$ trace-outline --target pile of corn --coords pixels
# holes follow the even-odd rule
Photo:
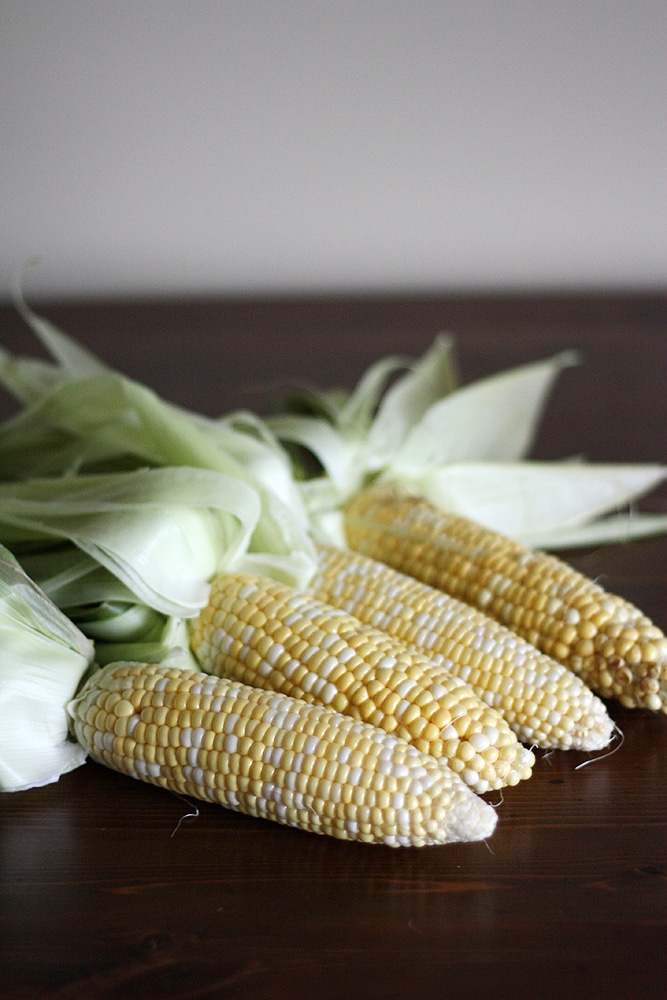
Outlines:
[[[485,839],[495,829],[496,811],[480,796],[530,778],[536,748],[596,751],[608,746],[616,729],[601,698],[616,699],[625,707],[667,712],[667,638],[640,612],[564,564],[387,484],[392,466],[381,446],[401,426],[404,440],[440,405],[435,388],[451,389],[447,344],[440,340],[402,385],[381,403],[378,394],[389,370],[383,362],[363,379],[350,407],[315,435],[282,428],[288,440],[313,449],[324,470],[331,439],[334,457],[348,455],[336,480],[335,503],[342,509],[346,547],[317,546],[315,572],[301,590],[262,576],[229,571],[207,584],[212,566],[229,565],[232,530],[200,522],[206,549],[200,594],[209,602],[190,623],[189,642],[199,669],[144,663],[112,663],[94,672],[68,706],[71,731],[92,758],[136,778],[256,816],[339,838],[399,847]],[[21,418],[4,426],[4,476],[10,480],[30,473],[76,481],[71,469],[136,470],[181,464],[190,478],[205,469],[216,472],[215,501],[234,493],[227,514],[237,518],[274,574],[302,543],[311,567],[313,512],[289,527],[297,490],[286,453],[279,460],[263,435],[275,433],[244,416],[243,431],[175,408],[106,367],[20,303],[21,312],[58,363],[52,364],[0,354],[0,378],[26,406]],[[528,371],[529,415],[566,359],[562,357]],[[8,520],[10,538],[26,517],[34,496],[29,492]],[[55,538],[67,538],[72,514],[67,496]],[[228,541],[224,558],[208,559],[211,538]],[[277,500],[275,475],[295,489]],[[257,502],[257,521],[242,518],[250,498]],[[170,504],[188,504],[181,494],[170,479]],[[185,529],[187,560],[196,548],[190,528]],[[153,559],[140,552],[131,577]],[[374,408],[386,425],[368,424]],[[155,504],[154,486],[138,490]],[[122,512],[128,504],[125,481],[120,491]],[[132,554],[133,544],[122,543],[122,560]],[[359,433],[349,449],[347,435],[353,425]],[[373,475],[386,485],[361,486]],[[196,479],[196,503],[202,504],[200,479]],[[517,390],[511,379],[502,398]],[[419,396],[432,408],[413,405]]]
[[[530,747],[596,750],[609,745],[615,727],[596,691],[627,706],[667,711],[667,639],[642,614],[551,556],[540,554],[459,518],[447,518],[421,500],[372,489],[352,500],[346,512],[350,546],[369,555],[319,546],[319,567],[307,593],[263,577],[229,573],[214,579],[208,604],[192,625],[191,646],[203,673],[145,664],[113,664],[93,676],[69,708],[75,737],[94,758],[131,776],[253,815],[344,839],[397,847],[486,839],[494,829],[497,813],[479,795],[529,778],[534,760]]]

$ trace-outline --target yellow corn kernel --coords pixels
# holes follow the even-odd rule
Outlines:
[[[191,648],[201,668],[209,672],[334,708],[411,742],[422,733],[415,721],[420,717],[435,724],[436,709],[443,708],[437,735],[428,745],[429,754],[451,760],[461,741],[491,723],[514,748],[516,774],[529,772],[535,759],[531,751],[523,747],[500,714],[483,702],[470,687],[433,664],[423,654],[353,616],[280,583],[250,574],[224,574],[212,582],[208,605],[194,622],[191,631]],[[271,595],[273,614],[300,634],[305,621],[317,626],[300,658],[284,662],[282,642],[266,647],[267,631],[249,626],[244,634],[245,651],[263,646],[262,660],[253,667],[247,654],[232,655],[233,622],[217,628],[215,622],[219,606],[240,594],[252,604]],[[479,794],[503,786],[508,782],[513,766],[489,780],[489,767],[484,767],[485,777],[468,767],[465,778]],[[440,731],[456,719],[459,724],[455,737],[443,740]],[[246,619],[252,615],[244,609]]]
[[[520,740],[526,744],[546,748],[597,750],[609,744],[614,726],[603,704],[574,672],[535,649],[509,629],[464,602],[357,552],[319,545],[317,570],[308,588],[313,595],[382,630],[428,656],[447,675],[455,675],[468,684],[485,703],[494,707],[505,719]],[[546,723],[536,717],[535,708],[548,700],[550,712]],[[396,712],[397,696],[390,709]]]
[[[619,699],[627,707],[643,707],[667,712],[667,638],[644,614],[624,599],[610,594],[556,557],[539,552],[463,518],[443,512],[429,502],[383,485],[360,492],[345,508],[345,529],[350,547],[477,607],[573,670],[600,696]],[[649,666],[658,664],[659,690],[648,695],[643,685]],[[538,628],[532,610],[545,593],[549,599]],[[618,624],[636,634],[631,644],[614,636]],[[628,667],[627,672],[609,668],[610,661]]]
[[[323,707],[196,671],[153,664],[111,664],[93,674],[68,708],[73,735],[94,759],[129,776],[242,812],[317,833],[392,846],[418,846],[487,838],[493,832],[497,814],[445,765],[422,753],[406,742]],[[167,749],[146,754],[134,738],[113,736],[117,719],[124,718],[135,735],[157,697],[164,706],[174,710],[184,692],[203,705],[214,700],[223,719],[224,747],[215,751],[206,751],[207,732],[177,723],[171,727]],[[89,724],[90,707],[104,705],[109,692],[121,694],[108,711],[95,713],[104,728]],[[116,715],[116,707],[126,699],[135,705],[133,715]],[[286,748],[296,731],[302,738],[302,750],[295,754]],[[261,739],[247,735],[253,724]],[[396,809],[397,800],[411,805]]]

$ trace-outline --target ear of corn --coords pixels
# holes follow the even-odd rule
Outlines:
[[[147,664],[121,663],[110,665],[93,675],[69,708],[73,731],[81,745],[98,761],[118,771],[178,793],[213,802],[247,814],[337,838],[394,846],[418,846],[489,837],[497,820],[494,809],[474,794],[452,771],[398,738],[325,708],[194,671]]]
[[[544,748],[596,750],[609,744],[614,727],[604,705],[579,677],[473,607],[377,561],[350,551],[322,545],[318,546],[318,567],[308,589],[317,598],[338,607],[427,655],[433,663],[467,683],[483,701],[497,709],[523,743]]]
[[[580,676],[590,688],[605,698],[617,698],[625,707],[667,712],[667,637],[631,603],[604,591],[601,587],[553,556],[534,550],[458,516],[446,514],[428,502],[382,485],[364,490],[348,503],[345,513],[345,528],[350,547],[465,601],[489,615]]]
[[[468,685],[432,664],[424,655],[407,647],[378,629],[362,624],[358,619],[280,583],[248,574],[224,574],[213,581],[209,603],[194,622],[191,634],[191,649],[204,671],[321,704],[409,741],[419,750],[446,761],[472,789],[481,793],[529,778],[534,760],[532,752],[523,747],[500,714],[480,700]]]

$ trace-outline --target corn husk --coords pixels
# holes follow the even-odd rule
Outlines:
[[[136,471],[149,467],[192,468],[220,474],[252,489],[261,506],[246,548],[247,566],[295,585],[304,585],[314,570],[314,556],[307,515],[286,454],[268,427],[251,413],[234,413],[213,420],[170,404],[148,388],[104,366],[64,334],[23,306],[24,315],[59,363],[39,362],[39,377],[33,377],[33,359],[0,357],[0,381],[26,406],[0,426],[0,477],[14,481]]]
[[[65,707],[75,693],[93,661],[93,645],[48,598],[25,573],[10,551],[0,546],[0,730],[0,791],[16,791],[53,782],[85,761],[85,752],[68,737]]]
[[[285,453],[270,430],[251,413],[239,413],[212,420],[170,404],[145,387],[117,373],[19,301],[21,312],[53,358],[51,362],[0,354],[0,379],[24,408],[0,426],[0,512],[0,540],[11,546],[40,587],[94,644],[99,665],[118,659],[157,662],[177,649],[188,660],[188,622],[207,601],[210,578],[220,572],[235,569],[264,573],[296,586],[307,582],[315,565],[308,520]]]
[[[311,389],[305,406],[296,404],[297,412],[283,413],[268,421],[273,431],[286,445],[302,447],[314,457],[322,472],[303,482],[300,488],[316,537],[342,546],[345,542],[341,508],[352,495],[376,479],[424,497],[446,511],[462,515],[534,547],[554,549],[627,540],[667,530],[667,515],[638,512],[635,503],[667,478],[667,467],[661,465],[595,464],[582,461],[536,462],[528,458],[550,393],[561,371],[579,361],[570,351],[462,386],[458,385],[452,338],[438,337],[428,352],[380,396],[377,382],[362,380],[349,398],[323,393],[326,404],[317,409],[317,392]],[[354,399],[353,420],[348,405]]]

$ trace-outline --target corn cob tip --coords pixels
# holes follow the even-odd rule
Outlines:
[[[553,599],[554,607],[560,602],[564,610],[557,608],[564,625],[553,635],[546,635],[537,640],[544,651],[562,661],[602,698],[616,700],[626,708],[634,709],[641,708],[656,712],[667,713],[667,637],[647,616],[625,599],[605,591],[596,583],[569,569],[566,586],[552,587],[555,592]],[[552,563],[558,566],[557,560],[551,559]]]
[[[517,737],[525,744],[542,749],[556,749],[584,751],[595,751],[608,747],[613,737],[615,725],[603,701],[575,674],[567,668],[534,650],[528,666],[542,669],[540,685],[523,684],[522,668],[516,668],[515,693],[486,691],[481,694],[484,700],[503,714],[507,713]]]
[[[569,735],[571,739],[570,748],[580,751],[595,751],[603,749],[611,743],[615,730],[615,723],[609,715],[603,702],[590,691],[590,698],[585,704],[585,708]],[[586,688],[587,692],[591,689]]]
[[[522,746],[516,760],[515,767],[516,780],[507,781],[509,785],[518,784],[520,780],[526,780],[531,776],[535,761],[535,756],[532,750],[525,746]]]
[[[497,824],[497,814],[494,808],[473,792],[469,790],[469,794],[466,798],[461,800],[456,811],[452,813],[440,834],[443,843],[466,842],[473,842],[485,840],[491,837]]]

